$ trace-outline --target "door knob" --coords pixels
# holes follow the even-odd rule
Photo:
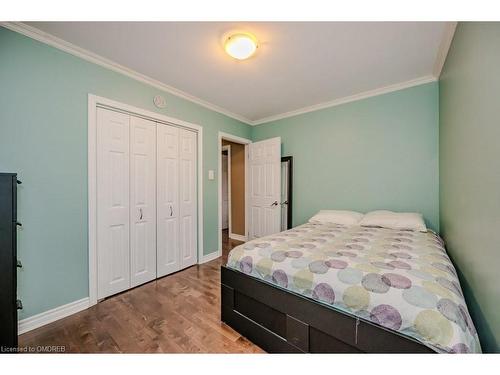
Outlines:
[[[143,211],[141,207],[140,210],[140,216],[139,220],[142,220],[143,218]]]
[[[271,207],[274,206],[278,206],[278,201],[274,201],[271,205]]]
[[[170,217],[174,216],[173,215],[173,210],[171,205],[170,207]]]
[[[283,206],[284,205],[288,205],[288,201],[286,200],[281,203],[279,204]]]

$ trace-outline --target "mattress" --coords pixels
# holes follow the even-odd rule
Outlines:
[[[451,353],[481,353],[479,339],[466,305],[456,271],[445,250],[443,240],[433,232],[417,232],[355,226],[346,227],[330,223],[308,223],[287,231],[253,240],[234,248],[228,256],[228,267],[273,284],[278,287],[303,295],[335,309],[344,311],[415,339],[438,352]]]

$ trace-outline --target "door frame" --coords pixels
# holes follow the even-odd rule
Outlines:
[[[203,152],[202,148],[203,142],[203,128],[199,125],[188,122],[136,107],[110,99],[91,94],[88,94],[88,207],[88,250],[89,272],[89,306],[97,305],[97,292],[98,288],[97,277],[97,116],[97,108],[99,107],[147,119],[152,121],[189,129],[197,133],[197,162],[198,166],[197,177],[198,220],[197,263],[200,264],[203,260]]]
[[[288,163],[288,187],[287,185],[288,194],[287,201],[288,199],[287,216],[287,230],[293,227],[292,223],[293,209],[293,156],[284,156],[280,158],[282,163]]]
[[[231,235],[231,231],[232,227],[231,222],[231,146],[229,145],[225,145],[221,147],[221,152],[226,151],[228,152],[227,157],[227,164],[228,162],[227,171],[227,177],[228,179],[227,183],[228,203],[228,234]],[[221,184],[222,182],[222,174],[221,176]],[[221,203],[222,201],[222,194],[221,196]],[[222,167],[221,170],[222,172]]]
[[[245,145],[245,235],[238,239],[245,241],[247,240],[249,231],[248,208],[249,208],[248,189],[249,184],[248,177],[248,155],[249,149],[248,145],[253,142],[248,139],[219,131],[218,134],[218,250],[217,257],[222,256],[222,140],[225,140]],[[231,225],[229,229],[231,230]]]

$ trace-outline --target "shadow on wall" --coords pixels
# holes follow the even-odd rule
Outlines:
[[[487,320],[483,313],[477,300],[475,299],[474,294],[469,284],[460,269],[456,265],[453,258],[452,261],[457,271],[461,286],[464,293],[468,309],[477,330],[483,353],[499,353],[500,351],[499,345],[496,340],[490,327],[487,322]],[[449,253],[447,254],[452,258]]]

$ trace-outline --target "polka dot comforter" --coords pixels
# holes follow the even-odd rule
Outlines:
[[[438,352],[455,353],[480,353],[481,349],[476,330],[469,314],[455,270],[445,250],[442,239],[431,231],[427,233],[355,226],[347,227],[329,223],[308,223],[287,231],[250,241],[233,249],[227,258],[229,267],[289,290],[306,296],[322,303],[353,314],[382,326],[414,338]]]

